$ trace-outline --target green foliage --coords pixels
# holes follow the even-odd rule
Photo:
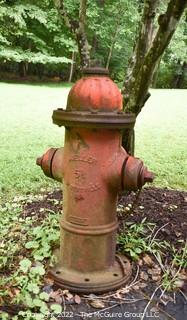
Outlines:
[[[89,43],[94,43],[94,38],[96,43],[96,47],[91,49],[92,58],[100,60],[105,67],[106,64],[110,48],[112,44],[115,33],[117,33],[110,63],[110,68],[113,78],[118,81],[122,81],[124,78],[124,71],[128,64],[128,61],[132,51],[134,41],[136,34],[136,29],[140,16],[138,9],[138,1],[135,0],[131,1],[122,0],[120,1],[107,1],[104,6],[99,6],[97,1],[90,1],[88,5],[88,9],[87,13],[88,19],[87,18],[89,29]]]
[[[11,287],[17,288],[12,303],[17,304],[21,304],[23,311],[20,311],[18,317],[24,317],[24,319],[44,319],[41,315],[49,314],[49,309],[47,303],[49,299],[49,295],[45,292],[40,291],[43,281],[43,277],[46,271],[45,270],[44,264],[39,262],[45,258],[45,266],[49,266],[53,247],[58,245],[59,236],[58,223],[58,215],[54,212],[46,212],[46,217],[44,220],[37,217],[25,218],[19,213],[23,212],[23,204],[37,200],[37,196],[29,196],[27,197],[19,197],[12,202],[8,202],[4,205],[0,207],[1,215],[0,231],[2,236],[6,236],[6,241],[1,241],[0,254],[0,268],[3,275],[0,280],[0,295],[5,298],[9,295],[9,291]],[[32,310],[39,312],[37,318],[32,317]],[[50,309],[58,314],[59,308],[56,308]],[[24,311],[25,308],[30,311],[30,317],[28,311]],[[6,314],[3,314],[4,319],[6,319]],[[46,254],[46,249],[49,252]]]
[[[59,19],[56,10],[51,5],[51,1],[41,1],[33,3],[33,1],[13,1],[15,2],[11,5],[4,2],[0,9],[0,21],[1,25],[0,30],[0,48],[1,52],[0,56],[0,60],[4,62],[13,61],[19,63],[23,61],[24,62],[36,64],[66,64],[72,61],[65,56],[69,54],[66,50],[66,39],[67,37],[67,46],[74,45],[73,43],[69,41],[69,37],[63,36],[64,40],[63,44],[57,44],[56,40],[54,39],[58,34],[63,33],[63,25]],[[45,3],[47,7],[43,7]],[[6,27],[8,23],[9,28]]]
[[[33,240],[27,241],[25,245],[25,248],[33,250],[32,251],[32,253],[31,253],[35,260],[40,261],[44,260],[45,258],[49,258],[52,254],[51,248],[53,244],[57,243],[59,239],[58,224],[56,217],[55,215],[53,218],[53,215],[49,215],[47,218],[41,225],[34,228],[28,230],[28,235],[30,239],[35,239]]]
[[[187,263],[187,241],[182,248],[178,251],[173,245],[172,250],[173,256],[172,260],[170,264],[164,267],[164,272],[162,276],[161,284],[165,291],[172,291],[176,289],[181,287],[181,284],[183,287],[183,280],[181,283],[181,275],[180,273],[182,269],[186,271]],[[184,278],[186,279],[185,275]],[[182,242],[184,242],[183,239]]]
[[[43,64],[56,64],[69,63],[72,61],[71,60],[65,57],[59,57],[51,56],[46,54],[38,53],[31,52],[30,50],[24,50],[20,48],[8,49],[10,48],[2,47],[0,45],[0,59],[3,59],[3,62],[10,61],[18,62],[19,63],[23,61],[26,62],[36,64],[38,63]]]
[[[186,15],[184,14],[175,32],[170,44],[166,50],[161,62],[158,75],[157,86],[160,87],[165,88],[169,88],[173,86],[174,84],[172,83],[175,77],[180,76],[182,72],[182,67],[184,62],[187,63],[187,32]],[[187,76],[185,73],[184,75],[184,80],[183,78],[182,88],[186,88],[187,82]]]
[[[158,234],[160,229],[155,230],[155,224],[147,223],[145,217],[141,223],[134,223],[134,224],[126,222],[124,232],[118,236],[118,243],[122,252],[130,256],[135,261],[142,257],[144,253],[154,256],[161,267],[163,272],[161,283],[162,287],[166,290],[173,290],[178,286],[177,282],[179,281],[180,277],[180,271],[185,269],[187,266],[187,244],[182,239],[180,245],[181,246],[180,251],[176,248],[178,244],[176,242],[176,247],[171,245],[167,242],[165,240],[161,241],[156,237]],[[171,252],[172,260],[169,265],[165,262],[165,258],[168,254],[168,250]]]
[[[69,71],[66,65],[70,64],[73,51],[77,52],[77,46],[74,35],[70,31],[65,25],[63,18],[57,11],[55,5],[55,1],[47,0],[34,1],[28,0],[16,0],[14,1],[1,1],[0,14],[0,62],[5,69],[11,70],[13,61],[15,64],[25,63],[28,70],[28,65],[43,65],[43,71],[61,74],[62,64],[66,79],[67,79]],[[91,54],[92,59],[100,62],[105,68],[111,49],[112,53],[109,65],[112,78],[119,83],[123,82],[125,72],[133,49],[134,43],[138,29],[138,24],[141,18],[143,2],[136,0],[131,1],[127,0],[100,1],[96,0],[87,2],[87,31]],[[161,65],[157,85],[163,87],[170,87],[172,78],[176,72],[181,72],[178,66],[178,61],[184,62],[186,58],[186,31],[185,14],[165,54]],[[65,0],[64,3],[65,8],[73,24],[77,24],[79,17],[79,0]],[[157,16],[165,11],[167,2],[163,0],[160,4]],[[79,65],[78,53],[75,65]],[[30,70],[37,73],[37,69],[33,67]],[[158,27],[157,21],[154,27]]]
[[[169,245],[166,241],[160,242],[162,241],[152,238],[153,231],[155,226],[154,224],[146,223],[146,219],[143,219],[141,223],[139,224],[133,224],[126,222],[126,230],[124,230],[124,234],[119,235],[118,240],[119,245],[121,245],[122,251],[122,252],[127,254],[134,260],[138,260],[139,256],[143,253],[146,253],[155,254],[158,252],[162,252],[162,248],[166,249]]]

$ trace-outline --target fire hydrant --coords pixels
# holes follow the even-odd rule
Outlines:
[[[152,182],[153,176],[144,165],[142,161],[129,155],[121,146],[122,129],[133,128],[135,123],[135,116],[131,114],[125,114],[122,110],[122,97],[117,85],[109,78],[107,69],[97,68],[89,68],[84,70],[83,77],[77,81],[70,91],[68,98],[66,110],[58,109],[53,112],[53,123],[66,128],[64,148],[51,148],[41,157],[37,159],[37,164],[40,165],[46,175],[62,182],[63,178],[63,212],[60,219],[61,239],[57,265],[50,270],[51,275],[58,286],[67,288],[72,291],[88,293],[95,292],[105,292],[119,287],[129,280],[131,273],[131,264],[126,257],[116,254],[116,234],[118,227],[116,212],[118,193],[123,190],[138,190],[147,182]]]

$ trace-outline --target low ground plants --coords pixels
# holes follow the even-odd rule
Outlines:
[[[156,226],[155,224],[146,222],[146,218],[144,218],[141,223],[135,223],[131,224],[127,223],[124,230],[118,237],[118,243],[120,247],[121,252],[130,256],[131,260],[138,261],[143,254],[148,254],[154,257],[157,264],[162,271],[162,275],[160,287],[165,291],[170,291],[176,289],[182,285],[181,278],[181,270],[185,270],[187,267],[187,241],[179,240],[181,246],[179,250],[173,245],[171,246],[166,240],[161,241],[157,236],[160,230],[155,228]],[[168,250],[170,253],[170,260],[167,259],[168,255]],[[186,275],[184,275],[184,279],[186,280]]]
[[[1,207],[2,223],[0,226],[2,237],[0,243],[0,270],[2,274],[0,281],[0,297],[5,303],[18,304],[20,305],[19,319],[43,319],[46,313],[53,312],[61,312],[61,306],[52,304],[49,308],[46,302],[49,300],[49,295],[41,290],[46,272],[46,268],[53,264],[53,256],[52,251],[54,247],[58,245],[59,237],[58,218],[58,214],[50,210],[46,210],[46,218],[44,219],[39,216],[40,212],[33,217],[24,217],[23,212],[23,204],[28,201],[38,198],[37,196],[29,197],[19,202],[7,203]],[[3,319],[9,318],[4,312]],[[31,311],[36,312],[35,318],[33,316]],[[18,319],[16,316],[11,319]]]
[[[12,304],[20,307],[16,314],[11,319],[16,320],[24,319],[29,320],[42,320],[49,316],[54,320],[62,310],[62,306],[50,299],[50,294],[44,288],[49,280],[46,273],[47,269],[54,263],[53,251],[59,244],[59,215],[58,210],[51,210],[41,207],[34,214],[25,212],[25,205],[34,201],[42,201],[45,195],[29,195],[22,197],[16,197],[12,202],[8,202],[1,206],[2,224],[0,225],[2,237],[0,243],[0,271],[2,275],[0,281],[0,302],[6,305]],[[125,224],[125,228],[118,237],[118,249],[123,253],[127,255],[135,261],[139,261],[145,254],[155,257],[155,260],[162,270],[161,285],[164,291],[172,290],[179,285],[180,277],[180,271],[186,267],[187,255],[187,247],[184,241],[180,250],[164,241],[159,240],[159,230],[154,223],[148,223],[145,218],[139,223],[129,223]],[[172,251],[172,257],[171,261],[166,261],[166,258],[168,250]],[[56,199],[49,199],[55,206],[59,206],[59,201]],[[7,313],[1,313],[3,319],[10,319]]]
[[[160,241],[160,239],[154,238],[154,231],[156,226],[155,224],[146,222],[146,218],[144,218],[141,223],[134,224],[126,222],[124,232],[120,234],[118,238],[118,242],[120,246],[123,253],[127,254],[134,260],[138,260],[141,254],[144,253],[156,254],[159,252],[161,253],[169,247],[170,247],[169,243],[166,241]]]

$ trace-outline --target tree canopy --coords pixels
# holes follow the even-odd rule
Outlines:
[[[71,0],[1,0],[0,3],[0,62],[2,70],[17,72],[24,67],[24,74],[31,73],[48,73],[54,75],[59,75],[64,74],[63,79],[68,80],[72,59],[74,66],[74,78],[78,75],[80,65],[82,64],[80,52],[82,43],[87,49],[87,59],[98,61],[103,67],[109,68],[112,76],[117,82],[122,84],[124,80],[124,76],[129,66],[129,58],[131,57],[135,41],[139,33],[141,20],[143,13],[145,1],[131,0],[89,0],[85,1]],[[176,74],[180,76],[186,67],[186,46],[187,42],[186,27],[186,17],[185,13],[169,46],[166,50],[160,65],[159,71],[155,80],[161,87],[169,87],[176,79]],[[169,0],[160,1],[155,13],[157,17],[165,12]],[[154,19],[152,29],[153,35],[158,25],[158,20]],[[154,1],[155,4],[159,1]]]

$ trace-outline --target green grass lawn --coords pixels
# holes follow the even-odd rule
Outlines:
[[[24,194],[28,192],[36,192],[41,188],[56,186],[55,182],[45,177],[39,167],[36,166],[35,161],[36,157],[43,154],[44,151],[52,146],[57,147],[63,145],[64,129],[52,124],[51,116],[54,108],[65,106],[69,88],[61,85],[32,85],[0,83],[0,126],[1,130],[0,149],[0,192],[2,200],[7,196],[10,197],[16,194]],[[156,173],[155,185],[165,187],[183,189],[187,189],[187,110],[185,106],[187,99],[187,90],[152,90],[152,95],[137,121],[136,128],[136,156],[141,157],[152,171]]]

